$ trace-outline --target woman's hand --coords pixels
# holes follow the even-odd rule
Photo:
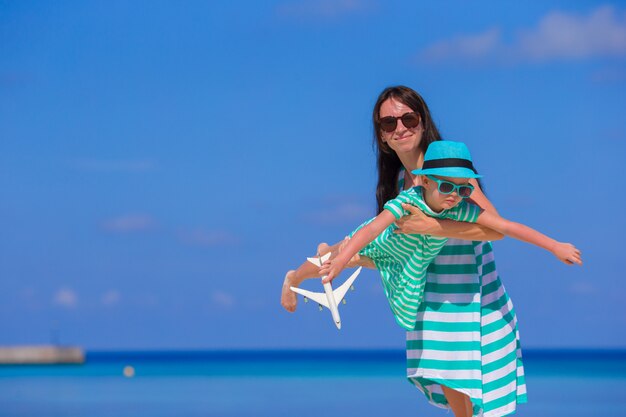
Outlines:
[[[438,228],[438,223],[436,219],[426,215],[418,208],[410,204],[402,203],[402,208],[410,212],[410,214],[406,215],[395,222],[398,229],[393,232],[395,233],[410,234],[430,234]]]
[[[573,244],[567,243],[557,242],[552,251],[553,254],[560,260],[565,263],[569,265],[575,264],[582,265],[581,253]]]

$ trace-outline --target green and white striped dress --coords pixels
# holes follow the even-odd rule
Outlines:
[[[375,263],[381,275],[384,289],[391,308],[398,324],[406,330],[411,330],[415,328],[419,307],[422,302],[428,266],[445,245],[447,238],[426,235],[412,234],[395,234],[396,226],[392,224],[358,253],[369,258]],[[409,213],[401,207],[401,203],[413,204],[429,216],[471,222],[475,222],[480,212],[480,208],[473,204],[462,201],[453,208],[439,212],[435,212],[427,205],[423,199],[421,187],[416,187],[403,191],[394,199],[389,201],[384,205],[384,209],[390,212],[398,219]]]
[[[437,257],[429,266],[425,285],[423,302],[419,305],[416,328],[407,332],[407,376],[410,382],[423,392],[431,403],[440,407],[449,408],[441,387],[443,385],[467,394],[473,403],[475,416],[492,417],[514,414],[517,404],[527,402],[523,365],[516,318],[513,306],[496,271],[493,249],[490,242],[476,242],[454,239],[449,239]]]

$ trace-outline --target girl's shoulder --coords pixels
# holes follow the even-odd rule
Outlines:
[[[429,215],[437,215],[426,203],[423,197],[423,188],[420,186],[415,186],[401,192],[395,200],[398,204],[401,203],[407,203],[412,205],[418,208],[422,211]]]
[[[423,197],[422,188],[421,186],[417,186],[406,189],[400,192],[398,196],[400,197],[400,196],[414,200],[415,199],[422,201],[423,201]]]

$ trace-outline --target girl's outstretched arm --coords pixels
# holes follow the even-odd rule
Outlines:
[[[376,269],[374,262],[369,258],[365,256],[361,256],[358,253],[354,255],[346,265],[346,267],[351,268],[355,268],[361,266],[370,269]],[[340,253],[346,246],[350,239],[349,237],[345,237],[343,241],[339,243],[338,253]]]
[[[324,263],[320,270],[320,275],[327,275],[323,281],[324,283],[331,282],[344,268],[353,256],[369,243],[375,239],[379,235],[396,220],[395,216],[388,210],[383,210],[376,218],[356,232],[337,256],[333,259],[331,259]]]
[[[576,247],[569,243],[559,242],[525,225],[507,220],[492,212],[482,211],[478,218],[477,223],[493,229],[503,234],[535,245],[545,249],[551,252],[561,261],[569,265],[573,264],[582,265],[581,253]]]

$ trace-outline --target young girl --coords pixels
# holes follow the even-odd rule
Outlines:
[[[331,258],[319,268],[308,262],[303,263],[293,274],[295,280],[326,275],[324,282],[330,282],[341,272],[351,258],[358,253],[371,259],[381,273],[384,289],[392,310],[399,325],[408,330],[414,329],[419,305],[422,299],[427,267],[441,250],[447,239],[428,235],[394,234],[395,227],[393,223],[408,212],[401,207],[404,202],[417,207],[429,216],[477,223],[514,238],[534,244],[551,252],[564,263],[582,265],[580,251],[570,244],[558,242],[524,225],[506,220],[493,213],[482,211],[479,207],[464,200],[472,194],[473,186],[467,181],[471,178],[479,178],[474,169],[469,151],[462,142],[438,141],[430,144],[426,152],[422,169],[413,171],[417,175],[422,175],[422,187],[416,187],[403,191],[395,199],[388,201],[379,215],[364,224],[351,234],[351,238],[342,250],[338,252],[339,244],[330,247]]]

